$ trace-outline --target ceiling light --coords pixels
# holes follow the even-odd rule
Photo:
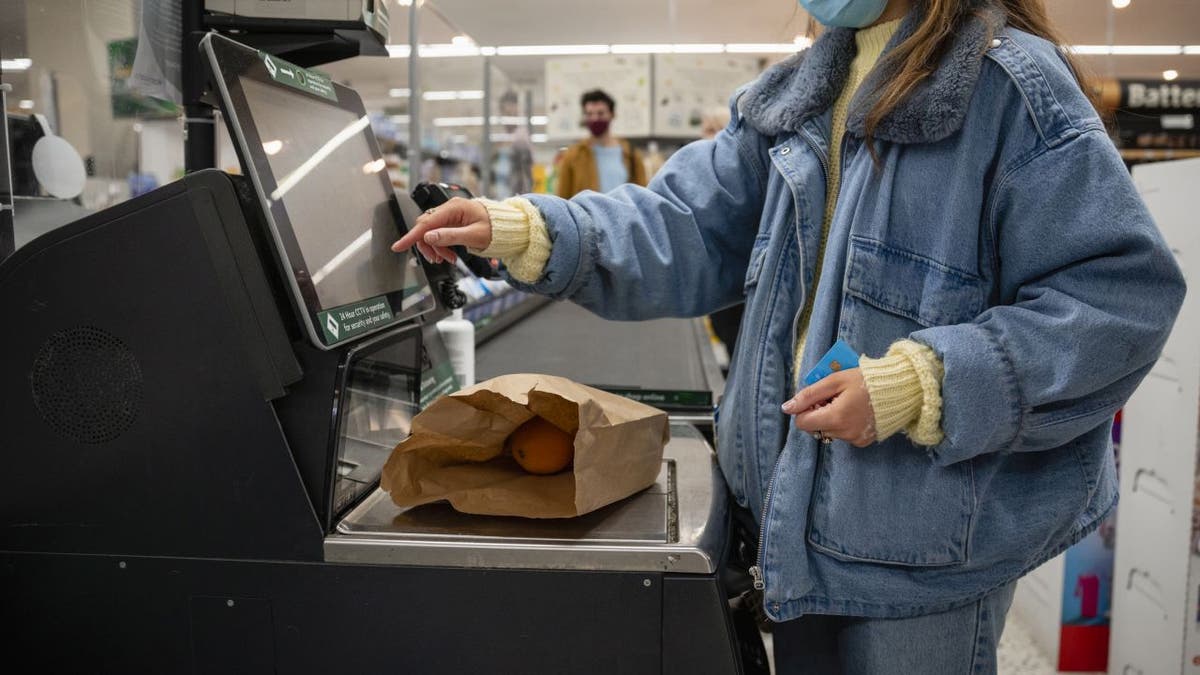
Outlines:
[[[537,126],[544,126],[548,124],[548,116],[542,115],[534,115],[529,118],[529,124]]]
[[[811,47],[813,43],[813,39],[805,35],[797,35],[793,41],[793,43],[798,51]]]
[[[21,71],[29,69],[33,62],[28,58],[17,58],[15,59],[0,59],[0,69],[7,71]]]
[[[1162,76],[1164,80],[1168,81],[1172,81],[1177,79],[1179,75],[1178,71],[1173,69],[1163,70]]]
[[[481,100],[484,96],[483,90],[465,90],[463,91],[427,91],[422,94],[422,98],[427,101],[471,100]]]
[[[725,44],[725,50],[730,53],[778,53],[791,54],[798,51],[798,46],[793,43],[745,43],[743,44]]]
[[[610,47],[612,54],[639,54],[668,53],[672,52],[673,46],[669,44],[627,44],[617,45],[615,44]]]
[[[589,55],[610,53],[610,45],[522,45],[520,46],[503,46],[497,47],[497,54],[502,56],[535,55]]]
[[[1183,53],[1187,55],[1200,55],[1200,45],[1187,45],[1183,47]]]
[[[1182,46],[1174,45],[1114,45],[1112,48],[1112,54],[1117,55],[1177,55],[1182,53]]]
[[[536,143],[544,143],[548,141],[548,137],[547,134],[532,134],[530,138],[531,142]]]
[[[269,141],[263,142],[262,146],[265,153],[268,155],[272,156],[280,152],[283,146],[283,140],[271,140]]]
[[[469,36],[463,35],[458,35],[452,38],[451,43],[453,46],[464,47],[474,46],[474,41]]]
[[[28,99],[19,100],[18,107],[23,110],[32,110],[35,106],[35,101]]]
[[[492,56],[496,55],[497,51],[495,47],[480,47],[479,50],[480,55],[485,56]]]
[[[386,47],[389,57],[394,58],[408,58],[410,55],[410,45],[394,44],[388,44]]]
[[[1178,55],[1186,52],[1184,47],[1177,45],[1072,45],[1065,47],[1073,53],[1080,55]]]
[[[483,126],[483,117],[445,117],[443,118],[434,118],[433,123],[435,127],[449,127],[472,126]]]
[[[393,115],[388,118],[394,123],[397,124],[408,124],[410,121],[410,115]]]
[[[1129,6],[1132,0],[1112,0],[1111,3],[1113,7],[1117,9],[1121,9],[1125,8]]]
[[[419,46],[419,55],[424,58],[463,57],[479,56],[481,52],[480,48],[471,44],[464,45],[452,44],[431,44]]]
[[[393,88],[389,90],[389,96],[395,98],[405,98],[411,96],[411,90],[407,88]]]
[[[672,46],[672,52],[678,54],[721,53],[725,51],[725,46],[722,44],[676,44]]]

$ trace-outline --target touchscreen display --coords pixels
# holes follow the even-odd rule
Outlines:
[[[415,257],[396,256],[388,247],[400,235],[390,205],[391,189],[380,173],[387,169],[368,144],[369,120],[334,105],[314,104],[309,97],[243,76],[239,80],[277,186],[267,197],[284,207],[303,256],[307,274],[323,310],[400,291],[408,302],[391,309],[398,313],[420,299],[416,294],[425,288]]]

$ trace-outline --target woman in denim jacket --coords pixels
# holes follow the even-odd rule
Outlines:
[[[569,200],[534,194],[501,202],[456,200],[420,218],[394,248],[416,247],[430,260],[452,259],[451,244],[501,258],[516,286],[578,303],[606,318],[697,317],[746,298],[745,316],[720,413],[718,459],[736,501],[761,523],[755,576],[772,620],[778,672],[949,673],[994,672],[996,647],[1017,578],[1094,530],[1118,497],[1109,422],[1156,361],[1185,294],[1182,277],[1045,16],[1041,0],[799,0],[829,28],[811,48],[775,66],[734,95],[731,123],[717,138],[681,148],[647,188],[626,185],[608,194],[584,193]],[[860,366],[801,389],[799,380],[840,337],[864,354]]]

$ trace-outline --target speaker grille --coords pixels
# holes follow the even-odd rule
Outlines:
[[[143,379],[139,363],[131,350],[118,338],[99,328],[85,326],[61,330],[45,341],[35,358],[30,376],[33,401],[43,420],[56,432],[72,440],[90,444],[104,443],[116,439],[130,427],[138,417],[143,397]]]

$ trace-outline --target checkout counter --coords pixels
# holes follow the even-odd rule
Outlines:
[[[201,42],[215,100],[224,110],[245,176],[205,170],[41,236],[0,263],[0,312],[5,324],[0,365],[0,421],[8,487],[0,493],[0,613],[11,662],[46,672],[343,673],[721,673],[766,672],[754,623],[731,613],[721,569],[730,548],[727,496],[710,446],[694,425],[703,415],[675,417],[658,482],[644,492],[578,519],[540,520],[467,516],[440,504],[401,510],[378,488],[379,471],[419,408],[421,373],[430,367],[421,329],[443,314],[431,281],[442,271],[387,249],[419,209],[390,186],[361,101],[352,89],[214,34]],[[481,374],[534,370],[617,387],[719,390],[719,371],[702,357],[706,343],[693,322],[610,324],[558,303],[525,319],[481,348]],[[625,363],[627,373],[599,367],[572,330],[611,334],[613,364]],[[667,368],[686,382],[641,381]],[[636,350],[660,344],[658,356]]]

